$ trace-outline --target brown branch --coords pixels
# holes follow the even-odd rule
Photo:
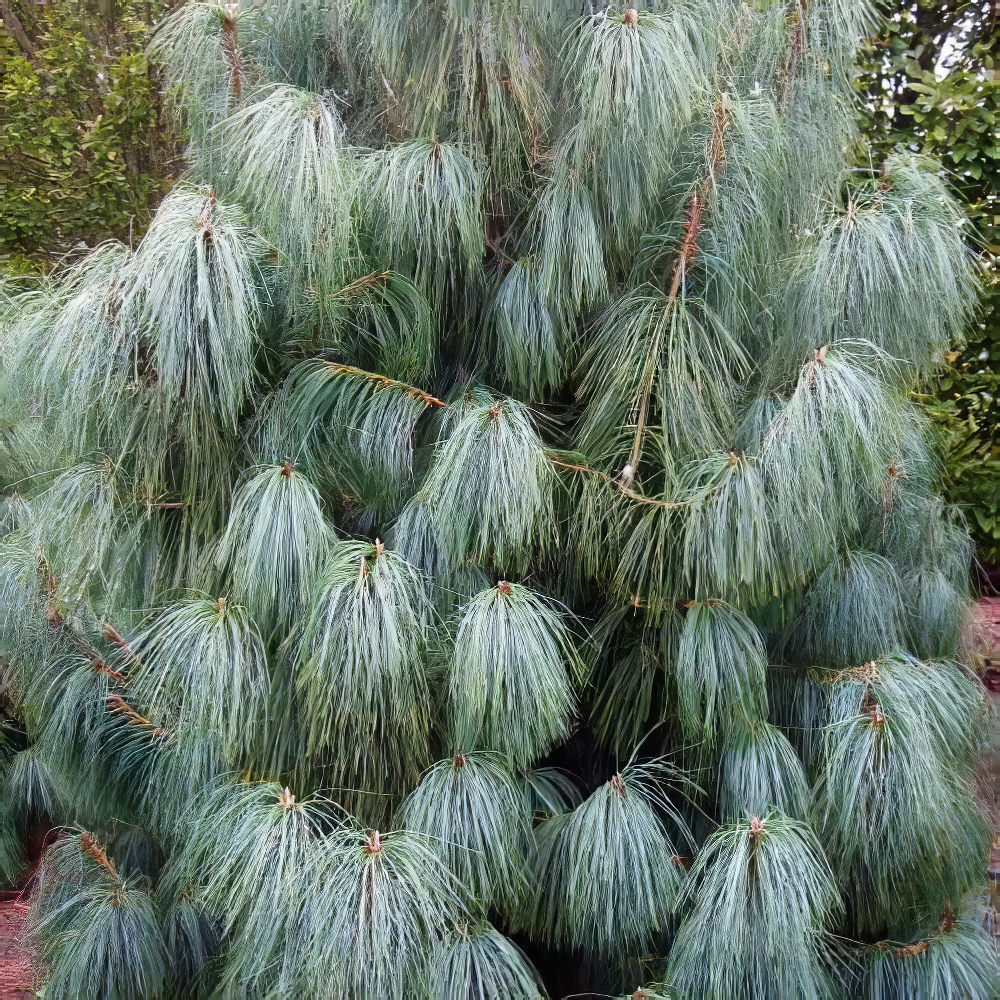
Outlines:
[[[230,68],[230,83],[236,102],[240,102],[242,95],[242,84],[244,76],[244,69],[238,43],[238,29],[237,24],[239,3],[227,3],[225,7],[224,17],[221,32],[221,46],[224,57]]]
[[[715,184],[715,177],[723,170],[726,156],[725,133],[729,119],[728,110],[722,98],[716,102],[712,115],[712,130],[708,142],[707,170],[698,188],[692,194],[685,209],[685,218],[682,226],[683,240],[673,263],[671,282],[663,317],[648,354],[641,399],[630,457],[620,476],[624,486],[629,487],[637,472],[647,425],[649,404],[657,368],[656,362],[666,321],[686,280],[687,269],[698,254],[698,238],[702,230],[704,212]]]
[[[58,606],[58,578],[49,572],[47,561],[41,555],[40,560],[40,568],[43,590],[46,598],[45,617],[51,629],[56,630],[60,629],[66,621]]]
[[[102,625],[102,633],[105,639],[121,651],[129,662],[135,659],[134,653],[129,644],[114,627],[110,622],[105,621]]]
[[[80,834],[79,841],[81,850],[88,855],[117,880],[118,872],[115,863],[107,854],[93,835],[86,831]]]
[[[914,958],[926,952],[928,948],[928,944],[927,940],[921,940],[915,943],[903,946],[895,949],[895,954],[901,958]]]
[[[91,663],[94,672],[108,677],[114,682],[121,685],[127,685],[128,681],[126,675],[113,667],[104,659],[100,653],[83,635],[75,634],[71,636],[71,641]],[[106,637],[108,628],[117,636],[122,647],[131,655],[131,651],[125,642],[111,626],[105,624],[104,628]]]
[[[549,462],[556,467],[569,471],[582,473],[596,477],[613,486],[625,496],[634,501],[641,504],[669,509],[674,508],[681,508],[689,505],[688,501],[666,501],[648,497],[629,488],[619,480],[589,466],[567,462],[550,454],[546,456]]]
[[[811,668],[816,674],[818,683],[840,683],[846,681],[852,681],[869,686],[879,683],[881,679],[878,660],[872,660],[862,664],[840,669],[823,667],[818,667]]]
[[[877,953],[884,953],[890,950],[899,958],[906,959],[916,958],[926,953],[931,945],[940,940],[943,936],[952,932],[957,925],[957,917],[951,906],[950,901],[946,901],[940,917],[938,927],[927,936],[916,941],[901,946],[893,947],[889,940],[881,940],[868,947]]]
[[[782,71],[783,82],[780,101],[783,108],[787,106],[791,96],[793,82],[798,72],[799,66],[808,46],[807,25],[810,3],[799,0],[789,18],[789,46],[785,64]]]
[[[217,197],[213,189],[209,188],[200,211],[198,221],[198,227],[202,230],[206,230],[211,228],[211,220],[212,214],[217,203]]]
[[[124,674],[115,670],[104,660],[95,654],[91,656],[91,661],[95,672],[106,675],[116,682],[122,684],[126,684],[126,679]]]
[[[165,738],[171,736],[168,731],[160,728],[138,712],[117,694],[107,698],[107,707],[109,711],[120,713],[131,725],[150,731],[151,735]]]
[[[410,396],[428,406],[435,407],[443,407],[447,405],[445,402],[426,392],[409,384],[391,379],[383,375],[373,373],[345,364],[330,362],[322,362],[332,375],[345,374],[350,375],[376,383],[376,388],[389,388],[402,389]]]
[[[391,276],[392,272],[386,270],[379,272],[373,272],[358,278],[342,288],[338,294],[343,297],[350,298],[360,294],[384,282]]]
[[[29,59],[33,59],[36,53],[35,47],[25,32],[20,21],[9,5],[9,0],[0,0],[0,18],[7,30],[16,40],[22,50]]]

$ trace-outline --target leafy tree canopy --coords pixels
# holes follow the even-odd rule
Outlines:
[[[1000,563],[1000,448],[996,436],[1000,421],[1000,283],[997,270],[1000,250],[1000,80],[995,76],[998,40],[994,6],[986,3],[885,4],[882,28],[862,50],[859,85],[865,108],[864,126],[880,156],[901,145],[939,156],[970,217],[969,243],[979,255],[987,293],[979,323],[965,345],[958,344],[947,356],[948,365],[924,401],[940,432],[946,456],[946,485],[950,500],[963,504],[983,559],[994,566]]]
[[[163,190],[173,148],[160,123],[160,98],[143,51],[151,20],[159,14],[160,3],[126,2],[102,6],[101,12],[81,10],[79,4],[60,2],[44,6],[5,0],[6,19],[17,18],[0,38],[0,99],[3,103],[4,126],[0,144],[0,166],[4,181],[0,196],[0,243],[5,271],[49,267],[81,241],[90,246],[109,236],[138,240],[149,221],[152,203]]]

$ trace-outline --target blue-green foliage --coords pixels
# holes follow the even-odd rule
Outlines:
[[[748,5],[726,0],[680,0],[582,11],[552,0],[386,0],[336,6],[304,0],[182,4],[157,24],[150,50],[186,141],[187,170],[140,241],[84,251],[43,279],[0,285],[0,705],[12,742],[1,754],[0,877],[17,877],[19,840],[36,824],[71,824],[45,853],[32,926],[55,996],[495,1000],[652,988],[644,995],[756,1000],[978,996],[989,980],[975,907],[988,833],[973,796],[974,766],[988,730],[982,688],[963,660],[970,547],[958,517],[939,500],[939,463],[910,392],[975,312],[975,275],[961,249],[958,210],[935,164],[900,150],[880,172],[855,169],[850,59],[871,15],[863,0]]]

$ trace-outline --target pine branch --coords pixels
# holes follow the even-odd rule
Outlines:
[[[435,408],[447,406],[445,402],[420,389],[375,373],[368,372],[343,364],[331,362],[324,362],[324,367],[333,375],[345,374],[369,381],[375,389],[391,388],[401,390],[407,395],[427,406]],[[380,278],[389,273],[384,271]]]
[[[104,850],[95,838],[89,832],[84,832],[79,836],[80,849],[96,861],[114,879],[118,879],[118,872],[113,860],[109,859]]]
[[[514,915],[528,888],[526,861],[532,839],[530,814],[527,801],[502,755],[490,752],[459,753],[434,765],[400,806],[398,818],[401,827],[428,835],[457,879],[469,889],[478,909],[485,913],[499,906]]]
[[[886,1000],[890,997],[930,995],[939,990],[959,989],[970,995],[985,994],[997,988],[998,976],[989,934],[976,917],[974,905],[969,900],[963,908],[964,912],[956,913],[948,904],[931,930],[905,943],[881,941],[867,949],[863,981],[869,995],[878,1000]]]
[[[729,117],[724,97],[717,101],[712,112],[712,126],[707,148],[707,167],[699,186],[692,194],[684,211],[683,236],[681,245],[671,266],[672,277],[664,309],[664,316],[657,328],[657,335],[652,339],[644,362],[636,425],[629,460],[621,474],[623,484],[630,487],[639,467],[648,416],[649,402],[659,362],[662,336],[667,327],[667,319],[686,283],[687,271],[698,253],[698,240],[703,224],[703,216],[715,188],[715,177],[724,168],[726,155],[725,138]]]
[[[349,826],[325,838],[318,850],[315,865],[316,889],[311,901],[315,931],[310,944],[317,983],[335,984],[338,993],[349,995],[403,996],[417,993],[426,974],[426,963],[433,948],[450,928],[468,921],[459,886],[437,855],[432,842],[418,834],[402,830],[385,834]]]
[[[673,811],[657,784],[678,776],[656,762],[650,765],[625,767],[571,812],[556,815],[539,827],[533,861],[538,886],[531,910],[523,918],[534,939],[570,948],[589,947],[609,957],[645,947],[655,932],[665,924],[683,879],[672,859],[677,853],[654,806]],[[672,818],[679,823],[679,816],[672,811]],[[628,885],[628,894],[618,891]]]
[[[327,775],[337,786],[360,789],[360,794],[343,798],[352,811],[378,818],[384,810],[377,794],[400,794],[414,787],[430,756],[430,695],[427,666],[432,610],[422,575],[377,539],[374,545],[363,542],[342,542],[334,547],[310,597],[311,606],[296,641],[297,689],[302,695],[301,721],[308,754],[328,751],[332,759]]]
[[[31,939],[40,944],[40,952],[51,972],[46,988],[56,995],[74,996],[138,995],[163,991],[168,980],[167,955],[152,899],[138,879],[120,876],[117,867],[89,832],[81,832],[59,840],[44,853],[39,869],[37,890],[33,895],[27,930]]]
[[[485,996],[505,997],[511,1000],[543,1000],[547,996],[540,977],[526,956],[515,943],[501,934],[487,922],[459,927],[446,939],[437,945],[431,957],[428,978],[431,994],[444,1000],[473,1000],[473,989]]]
[[[680,718],[686,733],[711,741],[718,731],[760,722],[766,715],[765,679],[767,662],[763,640],[751,621],[736,609],[720,601],[708,599],[690,604],[680,635],[676,660],[673,666],[680,700]]]
[[[126,719],[129,724],[148,732],[152,735],[159,738],[169,738],[171,734],[167,731],[156,726],[133,708],[120,696],[113,695],[107,698],[107,706],[110,711],[118,713]]]
[[[527,767],[568,736],[569,719],[576,700],[570,680],[581,677],[582,664],[562,616],[540,596],[522,586],[502,580],[494,587],[476,594],[461,611],[448,681],[448,692],[454,738],[459,750],[495,749],[509,756],[518,767]]]
[[[600,471],[589,466],[570,462],[557,457],[554,453],[549,453],[548,460],[558,468],[593,476],[608,484],[613,486],[624,496],[637,503],[667,509],[674,509],[686,506],[687,501],[666,501],[646,496],[633,490],[619,478],[612,477]]]
[[[225,533],[219,544],[215,560],[218,568],[227,570],[232,583],[232,595],[255,614],[265,636],[275,629],[287,628],[304,608],[333,539],[330,527],[323,515],[317,489],[286,459],[280,464],[256,467],[236,494]]]
[[[762,816],[746,817],[713,833],[699,853],[684,885],[682,900],[691,900],[694,906],[679,929],[666,972],[667,980],[683,990],[695,987],[723,996],[742,989],[755,996],[790,995],[822,996],[826,988],[824,935],[843,908],[832,875],[820,846],[810,828],[773,810]],[[761,942],[770,942],[768,962],[757,962]]]
[[[395,513],[412,490],[414,438],[418,421],[430,409],[444,409],[445,403],[415,386],[341,363],[309,361],[293,369],[281,390],[271,398],[262,436],[264,451],[276,459],[289,454],[301,457],[306,471],[320,484],[332,483],[335,487],[374,511]]]
[[[220,36],[223,55],[230,69],[230,88],[237,104],[241,102],[244,77],[244,70],[238,42],[237,25],[239,9],[239,3],[232,3],[224,5],[224,12]]]
[[[557,533],[552,503],[557,477],[546,457],[546,451],[529,408],[508,397],[497,398],[480,390],[455,410],[457,418],[446,440],[439,442],[432,465],[414,502],[430,514],[432,539],[455,568],[470,559],[496,567],[501,572],[514,572],[539,555],[551,551]]]
[[[253,746],[255,731],[266,711],[265,702],[271,682],[264,642],[246,608],[222,598],[195,598],[179,602],[148,618],[137,631],[131,644],[136,662],[130,672],[131,695],[155,717],[170,717],[181,741],[202,740],[218,742],[234,765]]]

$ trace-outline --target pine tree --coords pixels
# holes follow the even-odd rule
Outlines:
[[[853,123],[852,61],[871,14],[861,0],[745,5],[726,0],[666,0],[642,9],[493,0],[383,0],[326,7],[317,0],[186,3],[159,24],[150,49],[187,140],[187,170],[137,247],[105,243],[37,281],[2,286],[3,710],[0,872],[18,877],[23,835],[36,823],[59,826],[34,882],[31,933],[48,976],[47,1000],[230,996],[526,1000],[591,990],[663,998],[980,1000],[998,988],[992,946],[980,920],[987,829],[973,786],[989,715],[963,640],[971,549],[959,515],[942,504],[928,426],[907,396],[974,317],[977,289],[957,207],[936,163],[901,150],[873,172]]]

